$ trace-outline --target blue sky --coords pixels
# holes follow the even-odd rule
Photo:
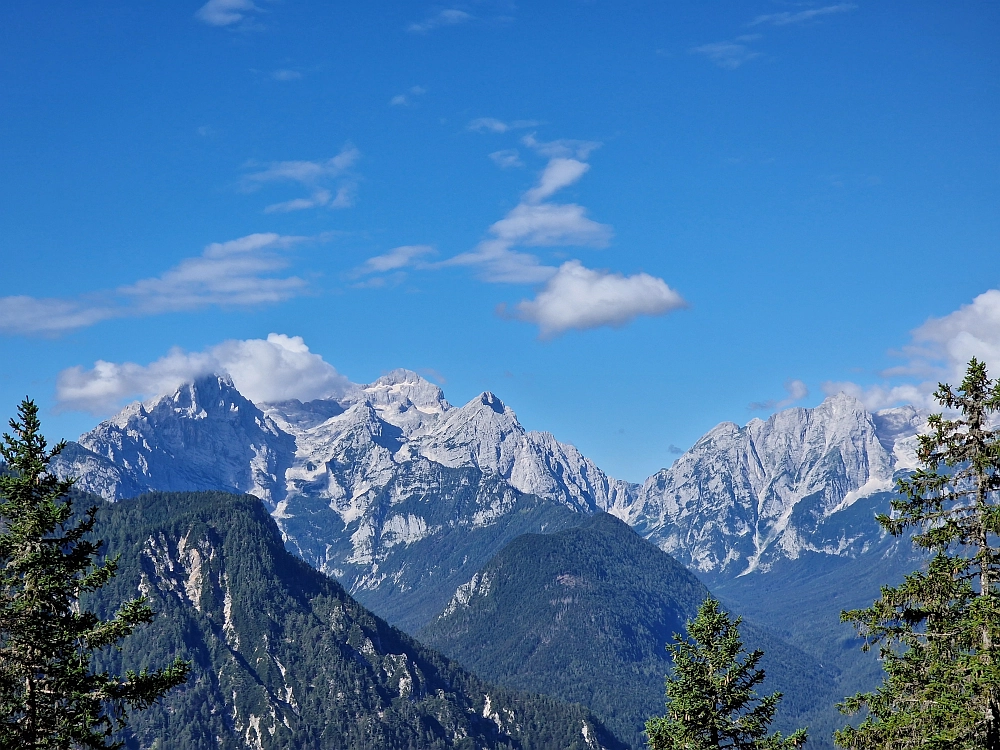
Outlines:
[[[1000,106],[1000,8],[991,3],[624,2],[561,0],[520,5],[487,1],[450,4],[223,0],[160,3],[110,0],[98,3],[9,3],[0,8],[0,227],[0,399],[9,414],[26,393],[43,404],[47,433],[74,438],[130,398],[149,395],[188,373],[214,366],[233,368],[258,396],[333,394],[342,378],[364,383],[395,367],[413,368],[442,383],[453,404],[492,389],[526,424],[574,444],[612,475],[641,481],[721,420],[743,422],[789,404],[812,406],[833,390],[848,389],[874,408],[905,402],[926,405],[931,382],[954,376],[973,353],[1000,369]]]

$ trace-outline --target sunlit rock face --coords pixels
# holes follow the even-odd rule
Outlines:
[[[732,576],[756,570],[766,571],[779,559],[795,559],[808,552],[850,557],[864,552],[881,534],[868,505],[892,491],[897,473],[913,467],[908,447],[923,421],[910,407],[871,414],[857,400],[843,393],[829,397],[815,409],[795,408],[780,412],[765,421],[756,418],[743,427],[723,422],[704,436],[671,466],[647,479],[625,517],[639,532],[696,570],[712,576]]]

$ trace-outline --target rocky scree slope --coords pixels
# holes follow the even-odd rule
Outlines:
[[[217,493],[156,493],[102,507],[96,532],[121,559],[118,577],[84,604],[109,616],[121,602],[141,592],[159,616],[123,643],[123,650],[103,653],[101,666],[118,671],[166,663],[177,654],[194,663],[189,680],[148,710],[131,717],[127,747],[165,750],[314,748],[353,750],[372,748],[591,750],[619,748],[617,741],[582,708],[486,684],[384,622],[353,600],[337,582],[318,572],[285,550],[277,527],[257,498]]]

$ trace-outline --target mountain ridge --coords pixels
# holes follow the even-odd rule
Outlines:
[[[268,505],[290,546],[316,567],[340,578],[361,601],[386,600],[388,588],[403,596],[401,564],[430,571],[443,560],[440,550],[423,561],[399,552],[419,544],[427,548],[461,527],[472,533],[493,525],[529,495],[585,516],[604,510],[622,519],[711,583],[770,568],[778,561],[813,554],[834,558],[863,556],[883,534],[873,519],[851,511],[861,499],[883,497],[897,476],[913,467],[913,442],[923,418],[908,406],[871,414],[853,397],[837,393],[813,409],[791,408],[742,426],[727,421],[713,428],[678,459],[637,486],[608,476],[574,447],[546,433],[524,430],[512,409],[489,391],[458,407],[449,404],[440,388],[410,371],[396,370],[365,386],[355,386],[340,398],[255,405],[241,396],[228,377],[212,375],[182,386],[172,394],[129,406],[88,432],[56,463],[57,472],[80,477],[79,487],[111,499],[153,490],[221,490],[253,493]],[[466,514],[443,519],[434,504]],[[474,567],[453,573],[471,578]],[[424,572],[411,580],[430,580]]]

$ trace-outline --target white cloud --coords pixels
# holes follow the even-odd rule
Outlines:
[[[494,223],[489,231],[501,239],[517,245],[538,246],[580,245],[603,247],[608,243],[613,233],[610,226],[598,223],[586,217],[586,208],[575,204],[531,204],[521,203],[509,212],[506,217]]]
[[[503,133],[513,130],[539,126],[540,122],[533,120],[516,120],[508,123],[495,118],[487,117],[477,118],[469,122],[467,129],[475,132],[486,133]]]
[[[490,153],[489,157],[496,165],[502,169],[515,168],[524,166],[524,162],[521,160],[520,155],[517,149],[507,149]]]
[[[642,273],[628,276],[589,269],[574,259],[563,264],[535,299],[518,302],[513,312],[513,317],[539,325],[541,338],[553,338],[571,329],[584,330],[603,326],[622,327],[640,315],[661,315],[687,305],[682,297],[661,279]]]
[[[578,181],[590,168],[589,164],[573,159],[558,157],[550,160],[539,179],[538,185],[527,192],[524,197],[524,201],[528,203],[537,203],[549,197],[559,190]]]
[[[852,11],[858,7],[855,3],[840,3],[833,5],[795,12],[788,11],[769,14],[759,15],[750,22],[750,26],[765,24],[780,26],[802,23],[822,16]]]
[[[272,162],[264,169],[245,175],[243,181],[245,187],[252,190],[267,182],[284,181],[296,182],[307,186],[315,184],[325,178],[338,176],[355,164],[360,157],[360,151],[351,144],[346,144],[336,156],[324,160],[312,161],[286,161]]]
[[[473,20],[473,16],[467,12],[457,9],[445,9],[434,15],[429,17],[423,21],[411,23],[406,30],[412,33],[426,33],[434,29],[444,26],[449,26],[461,24]]]
[[[416,264],[419,259],[435,252],[434,248],[426,245],[411,245],[397,247],[385,254],[369,258],[356,270],[355,274],[360,276],[375,273],[384,273],[399,270]]]
[[[26,296],[0,297],[0,332],[9,334],[52,335],[89,326],[115,317],[135,317],[201,308],[214,305],[230,307],[279,302],[301,294],[306,290],[306,282],[295,276],[281,276],[276,273],[288,265],[288,261],[280,252],[307,238],[268,233],[251,235],[227,242],[209,244],[200,256],[185,259],[159,276],[140,280],[128,285],[74,298],[37,298]]]
[[[265,213],[284,213],[327,205],[331,202],[331,195],[330,191],[321,189],[314,192],[310,198],[300,198],[269,205],[264,208]]]
[[[237,24],[244,22],[250,18],[250,14],[258,12],[262,10],[250,0],[209,0],[195,12],[195,18],[209,25],[222,27]]]
[[[543,264],[536,255],[515,251],[517,246],[546,247],[573,245],[597,247],[606,246],[613,235],[612,227],[594,221],[586,216],[586,208],[576,204],[558,204],[544,201],[559,190],[579,180],[590,168],[582,159],[601,144],[586,141],[564,140],[542,143],[529,134],[523,141],[528,146],[550,158],[534,187],[525,192],[520,202],[488,230],[491,237],[482,241],[471,251],[457,255],[439,264],[444,266],[459,265],[479,268],[482,280],[498,283],[539,283],[549,280],[556,272],[557,268]],[[515,166],[521,163],[516,150],[490,154],[500,166]]]
[[[586,160],[592,152],[601,146],[601,142],[570,139],[559,139],[547,142],[538,141],[533,134],[528,134],[521,139],[522,144],[532,149],[541,155],[550,158],[572,158],[582,160]]]
[[[754,402],[749,405],[749,409],[763,411],[778,410],[783,409],[804,398],[809,394],[808,388],[803,381],[795,379],[790,379],[785,382],[784,387],[787,394],[785,398],[779,400],[773,399],[761,402]]]
[[[901,350],[907,361],[883,372],[884,382],[873,386],[863,386],[850,382],[830,382],[823,384],[824,392],[831,393],[845,391],[858,398],[870,409],[877,409],[908,402],[919,408],[931,411],[941,409],[932,395],[939,382],[949,382],[956,386],[963,379],[968,361],[974,357],[986,362],[994,377],[1000,375],[1000,289],[991,289],[977,296],[972,302],[941,318],[931,318],[911,332],[911,343]]]
[[[195,309],[211,305],[240,306],[279,302],[303,292],[306,283],[298,277],[274,277],[273,273],[287,266],[287,260],[273,251],[286,248],[306,238],[283,236],[272,233],[259,233],[228,242],[210,244],[200,257],[186,259],[160,276],[141,280],[117,290],[119,294],[131,300],[137,311],[146,314]]]
[[[302,73],[298,71],[287,69],[280,69],[272,72],[270,76],[272,80],[281,81],[290,81],[302,79]]]
[[[760,56],[760,53],[753,51],[745,44],[728,41],[724,41],[702,45],[694,48],[690,52],[703,55],[720,67],[731,70],[738,68],[747,62]]]
[[[551,266],[543,265],[537,256],[512,250],[510,242],[503,240],[484,240],[472,251],[458,255],[446,261],[442,265],[470,266],[479,268],[481,279],[494,283],[540,283],[550,279],[557,269]]]
[[[413,102],[412,97],[424,95],[427,90],[421,86],[414,86],[409,89],[407,93],[394,96],[389,102],[390,106],[410,106]]]
[[[510,129],[509,125],[495,118],[485,117],[471,120],[466,129],[478,132],[484,132],[503,133]]]
[[[52,298],[36,298],[22,295],[16,296],[0,297],[0,332],[7,334],[38,335],[52,335],[93,325],[101,321],[121,315],[120,311],[106,300],[98,299],[92,301]]]
[[[138,398],[148,398],[169,393],[182,384],[200,376],[213,373],[229,374],[238,390],[251,401],[258,403],[291,399],[307,400],[342,395],[352,388],[350,381],[308,348],[301,337],[272,333],[265,339],[229,340],[200,352],[187,353],[176,347],[165,356],[145,366],[129,362],[115,363],[98,360],[90,370],[78,366],[62,371],[58,376],[56,389],[57,407],[61,410],[86,411],[100,416],[118,408],[125,402]]]
[[[351,144],[346,144],[336,156],[324,160],[310,161],[305,160],[272,162],[263,169],[245,175],[242,179],[242,188],[251,193],[269,183],[292,182],[312,190],[311,197],[300,197],[268,205],[264,208],[265,213],[284,213],[321,207],[338,209],[353,206],[357,183],[346,174],[361,156],[360,151]],[[333,180],[339,180],[339,185],[335,193],[328,187]]]

